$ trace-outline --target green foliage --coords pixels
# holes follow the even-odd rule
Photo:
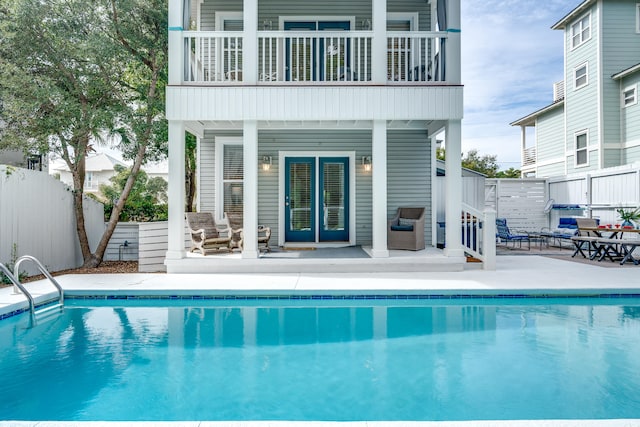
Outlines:
[[[13,265],[14,266],[17,259],[17,245],[15,242],[12,247],[11,258],[10,262],[5,265],[11,274],[15,274]],[[9,278],[4,272],[0,271],[0,283],[2,284],[9,285],[13,284]],[[17,278],[20,282],[27,277],[26,272],[20,272]]]
[[[497,172],[495,177],[498,178],[520,178],[521,176],[521,171],[512,167],[504,171],[499,171]]]
[[[136,180],[122,211],[119,217],[119,221],[134,221],[139,222],[160,221],[167,220],[168,216],[167,195],[167,182],[161,177],[148,178],[147,174],[143,171],[139,171]],[[111,184],[107,185],[104,184],[100,186],[100,190],[107,200],[104,205],[105,213],[105,220],[108,221],[112,211],[114,202],[117,200],[130,174],[130,170],[120,165],[115,166],[117,174],[110,178]]]
[[[462,155],[462,167],[484,174],[487,178],[518,178],[522,175],[519,169],[510,168],[505,171],[498,171],[497,155],[488,155],[480,156],[477,150],[473,149]],[[445,149],[440,147],[436,149],[436,158],[439,160],[446,160],[446,154]]]
[[[632,209],[617,208],[616,211],[618,213],[620,220],[625,221],[636,221],[640,220],[640,208]]]

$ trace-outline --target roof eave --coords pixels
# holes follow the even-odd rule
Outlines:
[[[535,124],[535,120],[542,114],[552,110],[564,104],[564,98],[563,98],[530,114],[509,124],[512,126],[527,126],[527,125],[531,126]]]
[[[572,20],[577,15],[583,12],[585,8],[595,2],[595,0],[586,0],[575,8],[561,19],[555,24],[550,28],[554,30],[564,29],[568,21]]]
[[[640,63],[613,75],[610,77],[614,80],[618,80],[623,78],[640,70]]]

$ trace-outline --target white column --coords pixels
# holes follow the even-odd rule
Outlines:
[[[461,232],[462,196],[461,157],[461,120],[450,120],[445,124],[446,158],[445,163],[446,167],[445,184],[446,195],[445,198],[446,245],[444,253],[447,257],[464,256],[461,240],[462,236]]]
[[[258,159],[258,137],[257,122],[254,120],[248,120],[244,122],[243,131],[243,167],[244,171],[243,188],[243,236],[244,234],[242,256],[244,258],[258,258],[257,241],[257,230],[258,224],[257,215],[258,205],[257,201]]]
[[[168,124],[168,141],[169,149],[168,164],[169,168],[168,181],[168,250],[166,254],[166,259],[179,259],[184,258],[185,246],[185,189],[184,185],[185,179],[185,128],[183,122],[170,120]]]
[[[182,83],[183,63],[183,30],[182,26],[183,22],[182,0],[169,0],[168,9],[168,57],[169,61],[168,66],[168,81],[169,85],[178,85]]]
[[[524,166],[525,162],[526,156],[526,126],[522,124],[521,129],[521,148],[522,146],[521,153],[521,162]]]
[[[257,72],[258,67],[257,62],[257,45],[258,4],[258,0],[243,0],[243,7],[244,32],[243,43],[243,82],[246,84],[256,84],[258,75]]]
[[[372,256],[377,258],[388,257],[389,253],[387,246],[387,129],[386,120],[375,120],[373,123],[372,140],[372,247]]]
[[[447,27],[448,37],[446,43],[446,82],[450,84],[461,84],[461,25],[460,0],[449,0],[447,3]]]
[[[387,0],[372,0],[372,26],[374,34],[372,44],[372,83],[386,83],[387,79],[387,38],[386,34],[387,22]]]

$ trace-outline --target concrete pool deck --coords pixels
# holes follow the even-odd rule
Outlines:
[[[496,271],[485,271],[470,263],[462,272],[355,273],[223,274],[73,274],[57,276],[57,280],[69,295],[125,294],[130,295],[197,295],[217,293],[227,294],[248,293],[255,295],[278,293],[292,294],[325,291],[337,294],[353,291],[359,293],[431,293],[449,295],[513,294],[560,295],[640,294],[640,266],[627,266],[620,268],[605,267],[596,262],[584,263],[535,255],[504,255],[498,257]],[[49,427],[74,426],[84,427],[133,425],[137,426],[234,427],[287,427],[304,425],[318,427],[422,427],[555,426],[602,426],[607,427],[640,426],[640,420],[621,419],[617,420],[546,420],[443,422],[279,422],[272,421],[240,422],[62,422],[0,421],[0,426],[24,427],[28,426]],[[25,296],[13,294],[13,287],[0,288],[0,317],[17,309],[27,307]],[[55,295],[53,286],[45,280],[25,284],[39,302],[48,299]]]

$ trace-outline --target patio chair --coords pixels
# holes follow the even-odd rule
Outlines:
[[[206,212],[187,212],[185,215],[192,243],[191,252],[200,251],[202,255],[206,255],[208,250],[214,249],[231,251],[231,240],[232,238],[230,229],[223,229],[218,227],[215,221],[212,213]]]
[[[232,241],[231,245],[232,249],[239,248],[237,249],[242,249],[244,239],[242,215],[228,215],[225,211],[223,219],[227,220],[232,231]],[[258,250],[261,251],[270,252],[269,241],[271,234],[271,228],[264,225],[258,225]]]
[[[387,241],[388,249],[421,250],[425,248],[424,229],[424,220],[425,208],[415,207],[400,207],[393,218],[388,222],[387,237]]]
[[[513,242],[513,246],[515,249],[515,243],[518,242],[521,249],[522,247],[522,242],[526,241],[528,245],[528,249],[530,250],[530,238],[528,233],[524,231],[517,231],[514,233],[512,233],[507,224],[507,220],[504,218],[496,218],[496,237],[500,239],[508,247],[509,242]]]

